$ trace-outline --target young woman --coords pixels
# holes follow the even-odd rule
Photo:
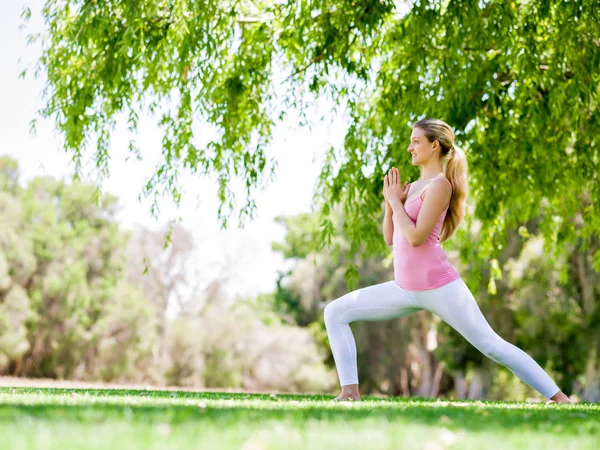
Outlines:
[[[386,243],[393,246],[394,258],[394,280],[355,290],[327,304],[324,311],[325,323],[342,390],[341,394],[333,400],[360,400],[355,342],[349,323],[359,320],[378,321],[393,319],[425,309],[437,315],[460,333],[470,343],[488,357],[505,366],[524,382],[538,391],[552,402],[571,403],[568,398],[548,375],[528,354],[500,337],[488,324],[471,292],[447,257],[440,244],[451,236],[464,218],[466,209],[467,179],[467,164],[464,152],[454,144],[454,134],[448,124],[438,119],[424,119],[414,124],[408,149],[413,164],[422,167],[420,179],[411,184],[403,183],[398,170],[393,167],[384,178],[383,191],[386,202],[383,230]]]

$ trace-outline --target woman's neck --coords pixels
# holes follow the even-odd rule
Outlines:
[[[435,178],[443,174],[443,166],[437,161],[429,161],[422,167],[421,174],[421,179],[427,180]]]
[[[435,174],[431,174],[431,176],[426,176],[423,174],[422,173],[421,178],[418,179],[424,181],[431,180],[445,174],[442,172]]]

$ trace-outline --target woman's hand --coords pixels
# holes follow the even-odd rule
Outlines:
[[[404,204],[407,197],[410,185],[406,181],[402,187],[401,182],[400,171],[396,168],[394,166],[384,178],[384,187],[383,191],[386,201],[391,207],[396,203]]]

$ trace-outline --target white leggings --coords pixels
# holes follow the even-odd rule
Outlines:
[[[507,367],[514,375],[549,399],[561,390],[545,371],[525,352],[503,339],[494,332],[484,317],[476,301],[461,277],[449,283],[434,289],[419,291],[406,291],[393,280],[355,290],[327,304],[324,310],[324,318],[329,339],[341,386],[358,384],[358,377],[355,341],[349,323],[359,320],[372,321],[382,321],[396,318],[425,309],[437,315],[461,334],[467,341],[492,360]]]

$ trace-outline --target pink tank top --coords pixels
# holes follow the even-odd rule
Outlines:
[[[393,245],[394,278],[397,284],[405,290],[414,291],[433,289],[444,285],[459,278],[459,274],[452,264],[448,261],[447,256],[440,244],[440,231],[448,206],[441,214],[435,226],[425,242],[417,247],[412,247],[402,233],[398,225],[394,222]],[[409,201],[404,204],[405,211],[415,224],[422,204],[421,196],[428,184],[418,197]]]

